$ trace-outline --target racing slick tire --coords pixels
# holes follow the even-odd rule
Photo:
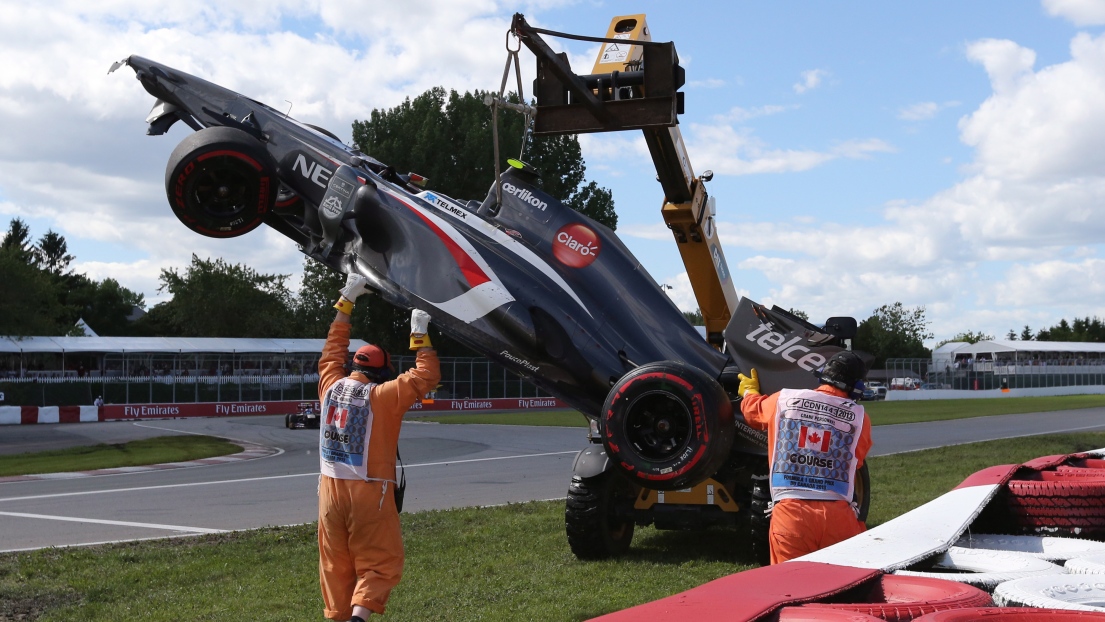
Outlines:
[[[293,415],[291,414],[286,414],[285,421],[285,427],[288,429],[293,429],[294,427],[292,420]]]
[[[1043,529],[1058,530],[1081,534],[1105,532],[1105,479],[1076,479],[1068,481],[1047,481],[1038,473],[1012,480],[1006,484],[1008,510],[1020,527],[1032,530]]]
[[[1089,611],[1105,613],[1105,607],[1097,606],[1105,601],[1105,581],[1100,581],[1090,575],[1072,575],[1066,574],[1029,577],[1000,584],[994,591],[994,600],[997,605],[1003,607],[1028,607],[1082,611]]]
[[[1095,620],[1105,621],[1105,615],[1091,612],[1073,611],[1054,609],[1032,609],[1015,607],[986,607],[944,611],[925,615],[914,619],[913,622],[1091,622]]]
[[[924,614],[940,611],[972,607],[985,607],[993,604],[990,595],[975,587],[960,583],[922,577],[910,577],[894,575],[884,575],[856,590],[867,590],[859,595],[854,589],[845,594],[861,596],[862,602],[812,603],[801,606],[810,609],[833,609],[859,612],[891,622],[907,622]]]
[[[1011,552],[953,547],[935,559],[930,567],[946,572],[935,572],[908,570],[898,570],[895,574],[902,576],[915,576],[954,581],[967,584],[992,592],[1000,583],[1025,577],[1048,574],[1064,574],[1063,567],[1032,556]]]
[[[276,167],[264,146],[247,132],[236,128],[217,126],[203,129],[185,138],[172,152],[166,168],[166,193],[173,211],[180,221],[195,232],[208,237],[227,238],[242,235],[256,228],[272,210],[277,198],[279,181],[276,172]]]
[[[566,532],[570,548],[577,558],[583,560],[606,559],[624,554],[628,549],[632,540],[635,525],[631,513],[638,489],[618,471],[608,470],[596,476],[584,478],[573,475],[566,500],[565,515]]]
[[[736,433],[732,405],[725,391],[716,380],[698,368],[674,361],[663,361],[638,367],[625,375],[610,390],[603,408],[603,444],[616,467],[634,482],[650,489],[673,490],[694,486],[716,473],[729,454]]]
[[[1083,539],[1047,536],[1023,535],[967,534],[953,545],[962,548],[1014,552],[1053,562],[1062,562],[1076,558],[1096,555],[1105,553],[1105,543]]]

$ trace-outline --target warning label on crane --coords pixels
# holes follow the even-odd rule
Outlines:
[[[630,52],[633,46],[628,43],[607,43],[599,60],[600,63],[624,63],[628,61]],[[629,39],[632,33],[618,33],[612,38],[619,39]]]

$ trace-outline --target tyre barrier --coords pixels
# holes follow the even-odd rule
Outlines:
[[[967,549],[988,550],[1015,552],[1052,562],[1061,562],[1072,559],[1097,554],[1105,554],[1105,543],[1083,539],[1047,536],[1023,535],[969,534],[960,538],[953,546]]]
[[[924,614],[953,609],[990,606],[993,602],[989,594],[982,590],[966,584],[924,577],[885,575],[859,589],[866,589],[862,602],[823,603],[802,604],[802,608],[815,610],[828,609],[859,612],[890,622],[907,622]],[[845,594],[855,595],[854,590]]]
[[[1083,575],[1071,575],[1048,575],[1023,578],[1001,584],[995,589],[993,597],[996,605],[1003,607],[1030,607],[1044,609],[1059,609],[1105,613],[1105,582],[1105,578]]]
[[[1096,575],[1105,574],[1105,554],[1098,554],[1070,559],[1064,564],[1068,573],[1072,574],[1091,575]]]
[[[1105,615],[1093,612],[1074,611],[1054,609],[1032,609],[1004,607],[988,607],[945,611],[925,615],[914,619],[913,622],[1090,622],[1096,620],[1105,620]]]
[[[954,546],[934,560],[930,567],[951,572],[933,572],[906,570],[898,570],[895,574],[902,576],[923,577],[953,581],[970,585],[992,592],[998,585],[1004,582],[1031,576],[1066,573],[1063,567],[1035,557],[1014,552],[964,548]]]
[[[1080,478],[1069,481],[1044,481],[1038,472],[1019,479],[1010,480],[1006,485],[1007,497],[1007,507],[1016,525],[1026,530],[1057,530],[1077,534],[1089,534],[1105,532],[1105,478]]]
[[[778,614],[777,622],[882,622],[880,618],[859,612],[822,609],[815,609],[800,607],[784,607]]]

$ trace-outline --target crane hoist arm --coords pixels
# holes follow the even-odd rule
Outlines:
[[[665,196],[660,213],[677,244],[705,323],[708,341],[720,349],[723,342],[722,333],[739,301],[717,234],[715,201],[704,186],[713,177],[709,170],[696,178],[678,125],[678,115],[683,111],[683,94],[678,89],[684,84],[684,70],[680,67],[673,42],[653,42],[644,14],[613,17],[605,37],[585,37],[552,32],[530,26],[521,14],[515,14],[511,31],[537,56],[537,75],[534,88],[538,107],[533,129],[536,135],[572,134],[640,129],[643,133]],[[545,34],[603,43],[590,75],[577,75],[571,70],[566,54],[554,52],[539,35]]]

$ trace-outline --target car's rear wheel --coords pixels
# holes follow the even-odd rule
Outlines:
[[[197,132],[184,139],[174,150],[166,167],[166,193],[174,213],[187,227],[204,236],[220,238],[239,236],[259,226],[274,207],[278,192],[278,180],[275,166],[265,147],[251,135],[239,129],[227,127],[210,127]]]
[[[611,389],[603,408],[603,443],[617,468],[637,484],[653,489],[670,490],[690,487],[713,475],[728,456],[736,433],[732,405],[725,391],[719,383],[700,369],[676,361],[664,361],[639,367],[628,373]]]

